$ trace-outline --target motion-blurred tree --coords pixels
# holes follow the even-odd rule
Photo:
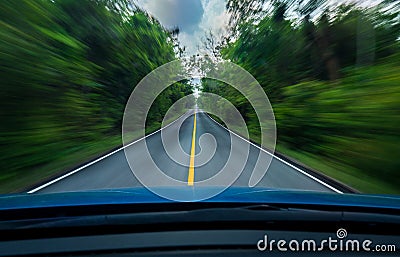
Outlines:
[[[127,0],[41,0],[37,1],[23,0],[19,1],[5,0],[0,2],[0,62],[2,67],[0,71],[2,93],[0,97],[2,126],[0,131],[2,150],[1,157],[0,188],[17,188],[33,181],[17,181],[21,176],[35,180],[40,180],[97,154],[104,150],[93,150],[93,145],[111,137],[116,138],[115,142],[120,142],[121,123],[125,104],[136,84],[148,73],[157,67],[175,59],[173,34],[161,26],[159,22]],[[190,84],[180,83],[169,89],[157,99],[155,113],[149,113],[148,125],[154,130],[162,120],[161,114],[178,98],[191,93]],[[112,149],[115,145],[107,145],[105,149]]]
[[[273,105],[277,121],[279,149],[294,149],[301,154],[314,155],[314,163],[321,164],[320,158],[342,165],[353,172],[354,177],[373,177],[373,182],[379,183],[384,181],[393,187],[392,176],[398,176],[399,163],[392,153],[397,147],[393,142],[400,142],[393,129],[400,122],[398,116],[394,117],[394,112],[400,108],[398,99],[400,78],[398,73],[400,62],[400,6],[399,1],[381,1],[368,8],[361,7],[355,4],[332,5],[333,1],[315,0],[249,0],[245,1],[227,0],[227,9],[231,14],[230,26],[232,31],[228,43],[222,45],[221,54],[222,58],[234,62],[249,71],[263,87]],[[252,139],[257,141],[257,121],[256,116],[243,96],[226,84],[203,79],[203,91],[219,94],[233,103],[241,113],[250,129]],[[350,142],[357,142],[362,148],[355,151],[356,144]],[[381,176],[380,167],[385,167],[385,174]]]

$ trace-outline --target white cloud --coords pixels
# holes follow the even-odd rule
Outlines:
[[[198,25],[198,29],[192,34],[182,33],[179,38],[180,42],[186,47],[188,55],[197,54],[198,52],[198,46],[202,46],[202,39],[207,31],[212,31],[213,34],[219,38],[220,36],[225,34],[229,20],[229,15],[225,9],[226,0],[202,0],[202,3],[204,11],[201,21]]]
[[[179,40],[182,46],[185,46],[188,55],[197,54],[197,46],[201,46],[201,41],[207,31],[211,31],[218,37],[226,32],[226,28],[229,20],[229,16],[225,9],[226,0],[137,0],[138,4],[161,22],[165,27],[170,28],[176,26],[180,28]]]
[[[202,0],[203,6],[205,11],[199,27],[204,31],[210,30],[214,33],[225,33],[229,20],[229,15],[225,9],[225,0]]]
[[[165,27],[170,28],[177,26],[179,26],[181,31],[188,33],[193,33],[198,27],[198,25],[202,18],[204,11],[202,7],[201,0],[157,0],[159,1],[151,0],[138,0],[138,4],[151,14],[157,18]]]

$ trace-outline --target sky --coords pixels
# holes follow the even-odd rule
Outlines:
[[[225,9],[226,0],[136,0],[137,4],[160,21],[163,26],[170,28],[179,27],[180,33],[178,38],[182,46],[186,47],[186,55],[198,54],[198,46],[201,46],[202,39],[207,32],[210,31],[218,38],[226,33],[227,26],[229,21],[229,15]],[[327,0],[332,4],[337,5],[344,2],[356,2],[363,6],[371,6],[383,0]]]
[[[178,38],[182,46],[185,46],[187,55],[192,55],[197,53],[198,48],[205,33],[211,30],[217,36],[223,35],[226,31],[229,19],[229,16],[225,9],[225,0],[137,0],[138,4],[144,9],[159,20],[166,28],[171,28],[178,26],[180,30],[179,38]]]

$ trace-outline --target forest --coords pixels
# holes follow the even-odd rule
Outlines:
[[[179,53],[177,46],[177,30],[167,30],[155,19],[139,8],[130,5],[130,1],[120,0],[34,0],[1,0],[0,5],[0,35],[1,91],[0,100],[1,116],[0,193],[21,192],[39,182],[47,180],[78,165],[103,154],[121,145],[121,125],[125,104],[136,84],[148,73],[163,64],[176,59]],[[192,93],[191,85],[183,81],[170,87],[157,98],[147,118],[147,131],[151,132],[159,128],[163,117],[171,104],[181,97]]]
[[[239,65],[251,73],[259,82],[268,96],[274,110],[277,127],[277,151],[362,192],[399,194],[400,190],[397,179],[400,168],[400,139],[399,135],[400,119],[400,18],[399,13],[400,5],[399,1],[378,1],[377,5],[366,7],[348,3],[333,7],[328,5],[329,1],[317,0],[300,1],[286,0],[275,1],[249,0],[244,1],[227,0],[227,8],[231,14],[229,35],[219,39],[210,34],[204,43],[208,49],[212,49],[210,59],[230,61]],[[202,90],[223,96],[235,105],[246,120],[251,139],[260,144],[259,122],[251,106],[241,94],[229,85],[209,79],[202,79]]]
[[[220,37],[210,32],[205,34],[202,44],[210,62],[232,62],[242,67],[257,79],[271,102],[276,120],[277,138],[276,151],[304,165],[365,193],[400,194],[398,178],[400,167],[400,115],[400,2],[396,0],[379,0],[367,6],[360,1],[303,0],[226,0],[226,9],[230,16],[227,33]],[[0,5],[0,64],[1,92],[0,99],[1,116],[0,142],[1,148],[0,193],[23,192],[36,185],[53,178],[121,146],[121,129],[125,105],[135,86],[150,72],[169,61],[185,59],[185,54],[178,40],[179,28],[166,28],[155,18],[129,0],[1,0]],[[246,98],[229,85],[203,77],[200,90],[207,93],[215,93],[228,100],[239,110],[245,121],[252,141],[260,143],[260,121]],[[182,81],[171,86],[158,96],[147,116],[146,132],[150,133],[160,128],[165,113],[175,101],[194,92],[190,81]],[[189,71],[190,61],[182,66],[182,73]]]

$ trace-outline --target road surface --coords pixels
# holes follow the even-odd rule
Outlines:
[[[212,119],[205,113],[192,111],[162,129],[165,135],[174,134],[179,129],[179,141],[171,142],[172,147],[181,147],[190,157],[184,165],[178,164],[169,157],[162,144],[161,131],[156,132],[137,142],[130,145],[126,150],[130,154],[141,157],[146,150],[143,146],[144,139],[155,163],[169,176],[180,181],[187,182],[186,186],[196,186],[196,182],[202,181],[215,175],[225,164],[231,151],[235,160],[240,160],[243,156],[242,150],[249,146],[250,153],[242,173],[232,186],[247,186],[258,155],[266,160],[270,158],[270,154],[244,139],[230,132]],[[43,193],[64,192],[122,188],[142,187],[142,185],[134,175],[128,163],[123,149],[121,148],[76,170],[70,172],[58,178],[33,189],[27,193]],[[274,157],[265,175],[256,187],[270,188],[323,191],[341,193],[338,189],[298,167],[294,166],[278,157]],[[199,138],[204,133],[211,133],[216,140],[217,144],[216,152],[208,163],[200,167],[192,167],[196,160],[194,155],[200,151]],[[149,168],[137,161],[133,168],[142,169]],[[231,137],[239,143],[239,147],[231,148]]]

